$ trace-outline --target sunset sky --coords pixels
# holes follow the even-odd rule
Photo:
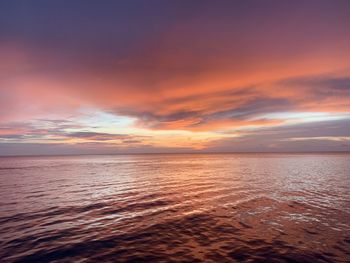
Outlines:
[[[96,1],[39,1],[1,0],[0,5],[0,155],[107,153],[217,152],[350,151],[350,1],[332,0],[282,1],[179,0],[173,1],[154,0]]]

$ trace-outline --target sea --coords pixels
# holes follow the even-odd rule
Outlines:
[[[252,153],[248,154],[179,154],[111,155],[0,157],[0,262],[222,262],[350,262],[350,154],[326,153],[291,154],[283,153]]]

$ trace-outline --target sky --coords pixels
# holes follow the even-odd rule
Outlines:
[[[225,0],[178,0],[174,1],[152,0],[133,0],[121,1],[59,0],[49,1],[1,0],[0,5],[0,155],[85,154],[212,152],[281,152],[350,151],[350,1],[344,0],[254,0],[237,1]]]

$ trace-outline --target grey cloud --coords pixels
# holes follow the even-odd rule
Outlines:
[[[271,113],[281,111],[286,111],[293,108],[292,104],[289,100],[285,99],[265,98],[256,98],[249,101],[242,105],[243,106],[236,107],[226,111],[216,112],[216,113],[204,116],[203,119],[208,121],[211,120],[221,119],[240,120],[244,120],[261,115],[267,113]]]
[[[274,152],[284,152],[293,151],[297,152],[318,151],[350,151],[350,142],[339,141],[323,140],[322,137],[350,137],[350,119],[345,119],[343,120],[319,122],[285,126],[281,127],[263,128],[256,131],[247,132],[241,131],[241,137],[237,137],[218,140],[208,147],[207,151],[213,151],[218,152],[222,151],[227,152]],[[315,138],[316,139],[299,141],[291,141],[290,138],[308,138]]]
[[[116,145],[111,146],[110,144],[100,143],[92,142],[94,143],[83,143],[71,145],[64,144],[58,143],[51,144],[43,143],[0,143],[0,156],[25,155],[64,155],[87,154],[131,154],[154,153],[169,153],[188,152],[193,152],[193,149],[189,148],[155,147],[144,145],[131,145],[127,147],[120,147]]]
[[[118,134],[103,133],[95,132],[85,132],[83,131],[81,132],[67,133],[63,134],[64,136],[72,138],[79,138],[95,140],[100,141],[104,141],[120,139],[126,139],[130,137],[130,135]]]

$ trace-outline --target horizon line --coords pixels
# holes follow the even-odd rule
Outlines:
[[[129,153],[87,153],[65,154],[37,154],[15,155],[17,154],[9,155],[0,155],[0,158],[13,157],[54,157],[77,156],[112,156],[135,155],[174,155],[197,154],[252,154],[350,154],[350,151],[274,151],[276,152],[268,151],[244,151],[240,152],[158,152],[150,153],[152,152]]]

